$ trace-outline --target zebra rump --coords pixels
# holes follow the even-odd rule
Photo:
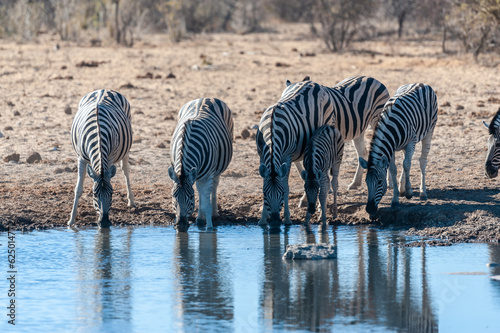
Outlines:
[[[421,179],[420,192],[420,200],[427,200],[425,181],[425,170],[433,133],[437,120],[437,101],[435,93],[431,87],[422,83],[402,85],[385,105],[384,110],[373,135],[368,161],[360,158],[360,162],[363,167],[368,169],[366,180],[368,187],[368,200],[366,210],[371,216],[377,211],[379,202],[387,189],[386,177],[388,167],[394,186],[394,192],[391,207],[397,207],[399,203],[399,196],[405,196],[409,199],[413,196],[409,176],[411,161],[417,143],[422,141],[422,152],[420,158]],[[401,175],[399,189],[396,185],[397,172],[395,162],[395,151],[404,150],[403,170]]]
[[[305,181],[304,186],[308,204],[308,209],[306,214],[305,225],[308,226],[311,215],[315,213],[317,200],[319,195],[321,210],[321,219],[323,227],[326,227],[326,216],[327,198],[330,186],[330,177],[334,197],[333,216],[335,218],[337,214],[337,196],[339,167],[342,160],[344,146],[344,142],[340,133],[334,126],[324,125],[318,129],[310,140],[306,148],[304,159],[304,169],[301,174],[302,179]]]
[[[483,121],[483,123],[489,131],[488,146],[487,145],[488,150],[485,163],[485,173],[488,178],[495,178],[498,174],[498,170],[500,166],[500,107],[497,111],[490,124]]]
[[[117,171],[114,164],[121,161],[127,185],[127,193],[129,201],[129,206],[135,205],[129,182],[128,155],[132,142],[132,135],[130,105],[123,95],[115,91],[102,89],[91,92],[80,100],[78,111],[74,118],[71,130],[71,142],[79,160],[78,169],[79,177],[75,191],[75,199],[69,225],[73,224],[75,220],[78,201],[83,189],[83,182],[86,167],[87,174],[94,180],[93,193],[93,204],[99,215],[98,222],[101,227],[106,227],[110,226],[109,215],[113,191],[110,181]]]
[[[174,186],[172,190],[173,204],[176,214],[175,225],[178,231],[186,231],[189,226],[188,219],[194,210],[195,202],[193,185],[196,181],[199,197],[199,208],[197,222],[200,226],[206,224],[208,228],[212,228],[212,216],[217,216],[217,205],[216,192],[220,175],[228,166],[232,157],[233,121],[230,109],[224,102],[215,98],[201,98],[189,102],[182,107],[179,113],[179,121],[174,132],[171,142],[171,165],[168,170],[169,176],[174,181]]]
[[[279,230],[281,224],[280,211],[284,204],[284,210],[285,224],[291,224],[288,203],[288,179],[291,163],[294,162],[300,172],[303,168],[299,163],[303,158],[307,143],[315,130],[325,124],[333,124],[335,120],[333,110],[328,96],[320,85],[310,81],[303,81],[293,84],[287,82],[288,86],[283,92],[279,101],[265,111],[261,118],[256,139],[257,147],[260,157],[259,173],[263,179],[263,188],[264,200],[262,214],[259,225],[263,226],[267,224],[270,216],[269,224],[271,228]]]

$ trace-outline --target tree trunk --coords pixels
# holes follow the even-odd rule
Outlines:
[[[446,50],[446,46],[445,42],[446,44],[447,34],[447,27],[445,23],[443,27],[442,44],[442,52],[444,53],[448,52]]]
[[[119,0],[116,0],[114,1],[115,5],[115,28],[116,40],[117,44],[120,44],[121,42],[121,31],[119,25]]]
[[[406,15],[406,11],[404,11],[399,15],[398,20],[398,39],[401,39],[403,32],[403,27]]]

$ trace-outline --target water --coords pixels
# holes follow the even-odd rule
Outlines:
[[[173,228],[157,227],[113,228],[109,231],[89,229],[79,231],[61,230],[16,234],[16,327],[7,324],[8,286],[5,278],[0,286],[0,332],[217,332],[316,331],[429,332],[433,331],[460,332],[500,331],[500,282],[489,277],[500,274],[500,267],[488,268],[485,263],[493,262],[500,263],[500,247],[486,244],[465,244],[448,247],[404,248],[391,246],[406,241],[399,233],[366,228],[342,227],[330,228],[325,236],[313,229],[313,234],[307,235],[300,226],[293,226],[287,234],[275,235],[264,234],[257,226],[219,226],[216,232],[204,232],[191,228],[187,234],[177,234]],[[337,260],[299,262],[281,260],[286,244],[324,242],[338,245]],[[0,233],[0,271],[7,277],[7,233]]]

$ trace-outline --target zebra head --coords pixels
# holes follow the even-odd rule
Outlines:
[[[270,215],[269,224],[271,228],[279,228],[281,224],[280,215],[280,211],[284,203],[285,190],[289,168],[287,163],[283,163],[276,171],[274,167],[268,168],[263,162],[259,168],[259,172],[263,180],[264,209],[267,209]]]
[[[378,208],[378,205],[383,196],[386,192],[387,188],[387,182],[386,178],[388,165],[388,158],[384,155],[381,159],[370,165],[368,165],[368,162],[361,157],[359,159],[360,164],[364,169],[368,169],[366,177],[366,181],[368,189],[368,199],[366,207],[366,211],[371,215],[375,214]]]
[[[308,211],[307,209],[308,214],[314,214],[316,210],[316,205],[322,179],[323,175],[322,171],[318,170],[314,172],[309,172],[305,170],[302,170],[301,175],[302,179],[305,181],[304,186],[308,204]]]
[[[195,196],[193,187],[197,174],[197,169],[193,168],[189,171],[178,176],[171,165],[168,170],[169,177],[171,178],[174,183],[172,190],[172,200],[173,208],[176,213],[175,226],[176,230],[180,232],[186,232],[189,227],[189,223],[188,219],[193,213],[195,205]]]
[[[500,164],[500,129],[498,126],[494,126],[496,122],[495,123],[496,115],[491,124],[487,124],[484,120],[483,123],[489,130],[490,134],[488,140],[488,151],[485,164],[485,173],[489,178],[493,178],[497,177]]]
[[[111,178],[115,176],[116,172],[116,167],[117,166],[113,165],[102,174],[97,174],[89,163],[87,166],[87,173],[91,179],[92,178],[94,182],[93,187],[93,203],[94,207],[98,213],[98,225],[105,228],[111,225],[109,218],[109,211],[112,203],[112,199],[113,189],[111,183]]]

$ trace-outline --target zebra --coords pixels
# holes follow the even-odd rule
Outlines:
[[[233,121],[230,109],[223,101],[215,98],[201,98],[190,101],[182,107],[179,113],[179,121],[175,129],[171,142],[171,165],[168,169],[168,175],[174,183],[172,190],[173,207],[176,213],[175,226],[178,232],[185,232],[189,227],[188,219],[194,211],[195,203],[195,198],[193,186],[196,181],[199,200],[199,209],[196,221],[198,226],[206,226],[213,229],[212,217],[218,216],[217,191],[220,175],[228,166],[232,157]]]
[[[490,124],[483,121],[483,123],[489,131],[488,147],[488,151],[485,164],[485,173],[489,178],[493,178],[497,177],[500,164],[500,107],[497,112],[493,118]]]
[[[289,187],[288,180],[291,165],[293,161],[300,174],[303,169],[299,162],[303,159],[306,145],[316,129],[326,124],[334,124],[335,116],[330,98],[322,86],[309,80],[292,84],[287,80],[287,86],[278,102],[268,108],[262,115],[256,137],[257,148],[260,158],[259,174],[263,179],[263,191],[264,199],[261,219],[258,225],[265,226],[269,217],[269,226],[273,229],[279,229],[281,224],[280,211],[284,205],[284,221],[285,225],[291,224],[288,200]]]
[[[330,190],[330,179],[329,174],[332,176],[331,181],[331,186],[333,190],[334,202],[332,213],[334,219],[337,215],[337,193],[339,168],[342,160],[344,145],[344,141],[341,134],[334,126],[324,125],[317,130],[307,144],[303,161],[304,169],[301,173],[301,177],[305,181],[304,187],[308,203],[308,208],[304,224],[308,226],[311,215],[315,213],[317,200],[319,191],[319,197],[321,209],[321,219],[323,228],[326,227],[326,204],[329,188]]]
[[[325,87],[334,105],[336,120],[335,126],[340,132],[345,142],[352,140],[359,160],[359,157],[367,158],[367,150],[365,144],[364,134],[370,124],[374,129],[378,121],[384,106],[390,96],[385,86],[380,82],[372,77],[362,76],[354,76],[346,79],[331,87]],[[358,188],[362,182],[363,170],[358,161],[358,164],[354,178],[347,188],[349,190]]]
[[[409,199],[413,196],[409,177],[412,157],[417,143],[422,141],[422,150],[420,158],[421,181],[420,190],[420,200],[427,200],[425,181],[425,171],[433,133],[437,120],[437,99],[432,87],[422,83],[402,85],[385,105],[381,118],[376,127],[372,140],[368,161],[362,158],[359,159],[362,167],[368,170],[366,178],[368,189],[368,201],[365,210],[372,216],[377,211],[379,202],[387,189],[387,183],[385,177],[388,167],[394,185],[391,208],[396,208],[399,204],[399,196],[405,196]],[[404,150],[403,170],[401,176],[399,190],[396,184],[397,171],[395,161],[395,151]]]
[[[83,185],[86,171],[89,177],[94,181],[93,190],[93,205],[98,213],[98,226],[103,227],[108,227],[112,224],[109,219],[109,211],[111,206],[113,189],[111,185],[111,179],[116,173],[115,163],[121,162],[121,168],[124,174],[127,188],[128,207],[135,206],[134,197],[130,186],[129,171],[129,153],[132,143],[132,134],[130,105],[124,96],[114,90],[100,89],[85,95],[81,100],[71,128],[71,143],[78,157],[78,178],[76,186],[74,203],[68,225],[72,226],[75,222],[78,202],[83,190]]]

